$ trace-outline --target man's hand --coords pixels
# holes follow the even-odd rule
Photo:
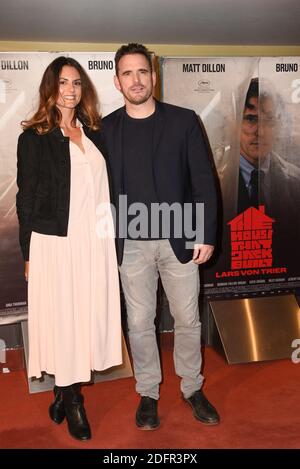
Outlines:
[[[194,247],[193,255],[193,259],[194,263],[199,264],[200,264],[204,263],[208,261],[212,255],[214,250],[214,246],[210,245],[202,244],[195,244]]]

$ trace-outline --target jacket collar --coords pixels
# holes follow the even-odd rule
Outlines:
[[[54,137],[56,138],[60,140],[60,141],[64,141],[67,137],[64,136],[60,128],[58,127],[54,129],[48,134],[55,136]]]
[[[61,128],[59,127],[55,127],[50,133],[56,137],[57,138],[63,141],[64,140],[70,138],[65,136]],[[89,130],[89,128],[82,123],[77,118],[76,121],[76,126],[82,128],[86,134]]]
[[[158,153],[157,149],[164,129],[165,123],[165,111],[163,106],[160,102],[155,99],[155,114],[156,112],[154,124],[153,145],[153,160],[155,160]]]

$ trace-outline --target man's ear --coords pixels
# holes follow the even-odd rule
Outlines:
[[[155,87],[157,79],[156,72],[154,71],[152,71],[152,77],[153,87]]]
[[[114,77],[114,84],[116,88],[120,91],[121,91],[121,88],[119,80],[116,74]]]

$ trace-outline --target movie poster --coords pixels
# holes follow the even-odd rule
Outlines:
[[[9,322],[22,319],[27,313],[27,287],[24,277],[24,268],[18,238],[18,222],[16,214],[15,199],[17,190],[16,181],[16,157],[17,139],[22,130],[19,123],[33,114],[38,101],[38,88],[44,71],[49,63],[56,57],[62,55],[68,55],[79,61],[91,77],[99,96],[103,116],[123,105],[122,95],[116,90],[113,83],[114,67],[114,53],[4,53],[0,52],[0,130],[1,134],[0,145],[0,323]]]
[[[218,241],[214,258],[203,270],[204,292],[208,298],[227,298],[286,292],[300,287],[300,258],[297,242],[300,238],[300,219],[298,214],[300,202],[300,59],[293,57],[278,58],[162,58],[161,65],[163,81],[162,92],[164,101],[195,110],[204,124],[211,148],[218,177],[219,193],[219,226]]]

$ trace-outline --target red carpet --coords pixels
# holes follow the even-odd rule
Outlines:
[[[47,392],[29,395],[24,370],[11,372],[10,374],[0,374],[1,399],[0,404],[0,448],[139,448],[143,449],[176,448],[300,448],[300,401],[299,397],[300,367],[288,360],[239,365],[229,365],[209,346],[204,350],[206,379],[204,389],[207,396],[217,408],[221,417],[221,425],[208,427],[195,420],[189,406],[182,400],[179,389],[179,381],[174,372],[171,346],[164,345],[162,354],[164,381],[161,387],[161,398],[159,402],[161,425],[159,429],[151,432],[140,431],[135,427],[134,416],[139,399],[134,389],[135,379],[131,378],[95,384],[83,388],[87,412],[94,437],[88,442],[78,442],[70,437],[67,431],[65,421],[60,427],[51,422],[48,416],[48,407],[53,393]]]

